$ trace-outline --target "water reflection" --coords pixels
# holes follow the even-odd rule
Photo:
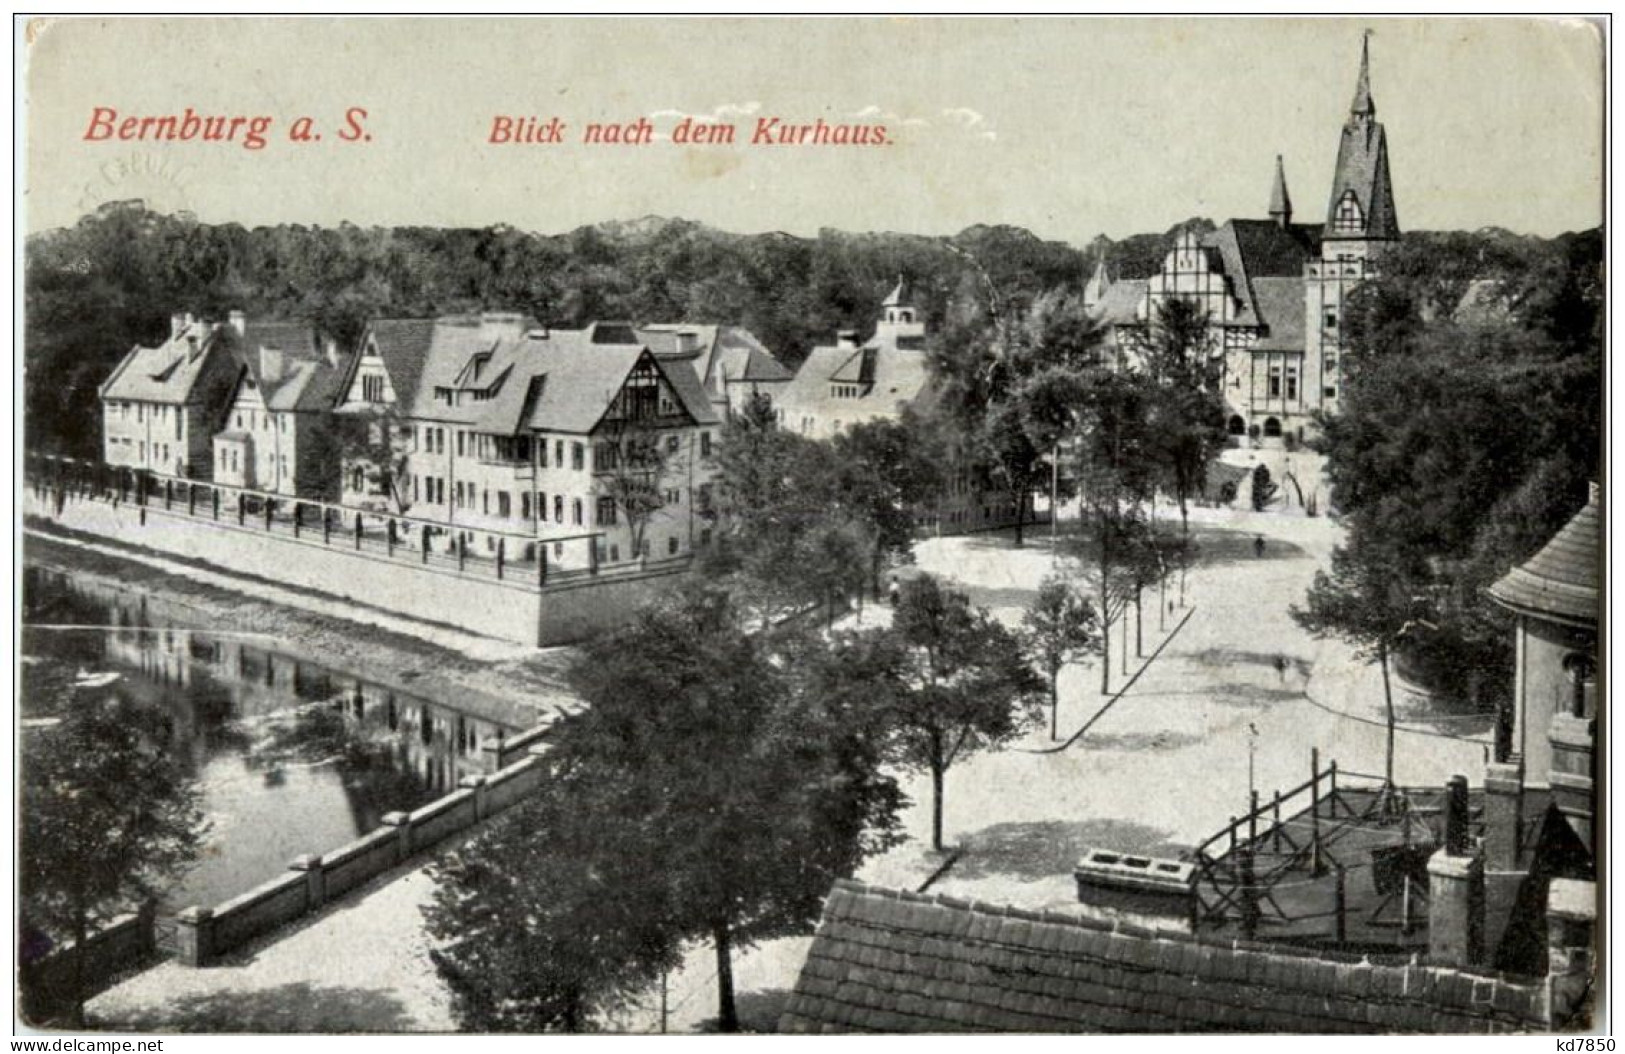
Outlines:
[[[386,812],[416,807],[454,788],[462,776],[484,771],[480,745],[517,731],[386,684],[337,671],[256,637],[210,631],[196,610],[159,596],[74,578],[46,569],[25,566],[21,709],[25,763],[29,726],[47,723],[59,708],[105,692],[128,702],[148,741],[161,745],[198,778],[212,827],[204,857],[168,896],[168,907],[216,903],[276,874],[299,854],[328,851],[377,826]],[[121,675],[101,688],[68,687],[108,671]]]

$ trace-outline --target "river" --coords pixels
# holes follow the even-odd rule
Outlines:
[[[162,906],[168,912],[191,904],[213,905],[271,878],[301,854],[325,852],[377,827],[387,812],[414,808],[453,789],[462,775],[485,772],[481,744],[520,731],[412,692],[411,684],[385,684],[348,674],[271,638],[212,629],[198,611],[165,597],[25,565],[22,640],[22,763],[26,766],[33,730],[49,728],[62,706],[87,705],[100,692],[112,693],[137,716],[144,736],[176,757],[197,783],[210,826],[200,862],[170,889]],[[44,687],[74,680],[101,686],[65,691]]]

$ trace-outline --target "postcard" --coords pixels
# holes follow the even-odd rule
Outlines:
[[[17,708],[17,1029],[50,1035],[220,1033],[1153,1033],[1583,1034],[1606,1030],[1602,616],[1605,20],[1543,18],[301,17],[20,18],[13,26],[19,73],[20,692]]]

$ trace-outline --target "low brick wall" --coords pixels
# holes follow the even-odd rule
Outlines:
[[[492,813],[504,810],[536,790],[543,778],[545,771],[541,757],[530,757],[512,764],[489,777],[486,785],[487,807]]]
[[[522,760],[529,754],[532,747],[545,743],[552,730],[550,722],[532,728],[500,742],[486,742],[482,748],[485,753],[488,770],[493,774]]]
[[[221,904],[215,909],[212,942],[218,948],[234,948],[305,913],[307,909],[307,881],[302,873],[288,872]]]
[[[211,909],[191,906],[177,916],[177,958],[185,965],[204,966],[261,935],[293,921],[385,873],[404,862],[518,803],[540,786],[546,771],[540,748],[532,747],[535,752],[489,776],[466,776],[460,789],[410,813],[391,813],[384,818],[384,826],[323,855],[302,856],[291,863],[289,871]]]
[[[372,832],[323,857],[325,896],[329,899],[337,898],[395,866],[400,857],[398,832],[394,828],[386,827]]]
[[[449,794],[426,806],[412,812],[409,819],[411,844],[414,851],[428,848],[471,826],[477,821],[476,792],[471,789],[464,789]]]
[[[77,970],[84,970],[80,981],[87,993],[100,990],[122,972],[151,958],[155,949],[154,919],[149,915],[131,914],[117,917],[107,926],[89,936],[83,946],[67,944],[38,961],[19,965],[19,976],[23,1015],[30,1022],[41,1023],[68,1009]]]

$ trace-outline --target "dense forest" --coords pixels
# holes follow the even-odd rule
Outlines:
[[[1188,226],[1211,230],[1212,222],[1194,217],[1165,232],[1136,235],[1114,243],[1101,238],[1083,250],[1008,226],[976,226],[949,238],[823,230],[816,238],[723,232],[692,221],[649,217],[545,235],[503,226],[475,229],[211,225],[147,210],[139,201],[106,205],[74,226],[30,236],[25,253],[25,437],[31,448],[97,454],[96,389],[134,342],[159,342],[177,310],[218,318],[237,308],[253,319],[310,320],[348,346],[371,317],[428,317],[480,309],[525,311],[552,327],[579,327],[597,319],[740,324],[751,329],[792,369],[814,345],[849,327],[863,333],[873,325],[880,300],[902,274],[935,330],[954,312],[969,316],[992,306],[1015,317],[1047,290],[1079,290],[1103,252],[1115,278],[1140,278],[1154,272],[1176,233]],[[1455,285],[1465,286],[1460,268],[1537,273],[1569,252],[1572,241],[1536,239],[1489,230],[1472,234],[1408,235],[1407,240],[1446,245]]]

